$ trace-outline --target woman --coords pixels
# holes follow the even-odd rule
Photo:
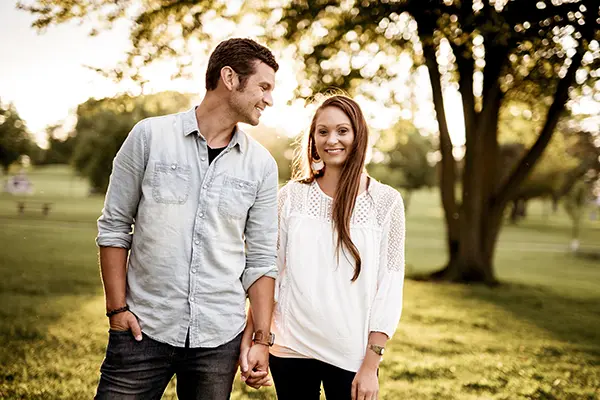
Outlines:
[[[378,367],[387,340],[394,334],[401,315],[404,271],[404,213],[403,200],[397,191],[370,178],[364,171],[368,137],[368,129],[362,111],[356,102],[346,96],[333,96],[324,101],[315,113],[306,140],[301,162],[296,164],[295,178],[279,191],[279,206],[278,277],[275,290],[276,303],[272,327],[276,340],[270,351],[270,366],[278,399],[319,399],[322,382],[327,399],[372,400],[378,397]],[[252,385],[269,384],[264,374],[248,378],[247,382]],[[248,348],[253,327],[250,316],[243,351]]]

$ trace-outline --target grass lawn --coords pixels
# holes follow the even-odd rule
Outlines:
[[[495,260],[497,275],[504,284],[495,288],[473,285],[436,284],[406,280],[404,313],[397,332],[388,346],[380,373],[381,399],[600,399],[600,262],[575,257],[567,251],[571,227],[563,212],[545,217],[541,204],[532,204],[529,217],[517,226],[506,226],[502,231]],[[15,197],[0,193],[0,305],[0,399],[81,399],[93,397],[108,335],[94,239],[96,232],[95,221],[102,207],[102,197],[86,197],[87,186],[62,166],[34,170],[30,176],[36,188],[35,201],[52,201],[51,215],[44,217],[34,209],[18,216]],[[437,191],[415,193],[407,217],[407,273],[433,271],[445,262],[444,229]],[[587,221],[582,232],[582,246],[600,251],[600,221]],[[274,399],[274,391],[248,389],[236,379],[233,399]],[[175,398],[173,381],[164,398]]]

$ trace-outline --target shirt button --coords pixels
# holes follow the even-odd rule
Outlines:
[[[193,302],[194,301],[194,297],[191,297],[190,300],[190,302]]]
[[[199,214],[200,217],[203,217],[204,215],[201,211]]]
[[[192,269],[192,273],[196,273],[198,271],[195,269],[196,268]]]
[[[203,189],[207,189],[209,187],[207,185],[203,185]]]
[[[170,166],[172,167],[170,168],[174,170],[177,169],[177,164],[173,164]]]
[[[201,161],[205,161],[207,159],[205,157],[201,157]]]
[[[240,186],[238,187],[243,187],[243,184],[241,183],[237,184]]]
[[[200,241],[199,240],[195,240],[194,244],[195,243],[197,245],[201,244],[200,243]]]

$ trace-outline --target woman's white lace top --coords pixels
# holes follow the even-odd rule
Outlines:
[[[362,260],[361,272],[356,282],[351,282],[354,272],[354,261],[348,251],[342,250],[336,258],[336,234],[332,222],[332,199],[321,190],[317,182],[309,184],[290,182],[279,191],[279,205],[278,276],[276,284],[276,303],[272,329],[275,334],[275,345],[270,352],[277,356],[314,358],[349,371],[357,371],[362,363],[367,347],[369,333],[373,331],[382,332],[392,338],[401,316],[404,273],[405,218],[402,196],[395,189],[371,179],[368,190],[358,194],[350,226],[352,240],[358,249]]]

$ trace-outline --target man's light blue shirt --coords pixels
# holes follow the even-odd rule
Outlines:
[[[229,144],[209,165],[207,142],[199,131],[194,108],[186,112],[142,120],[133,128],[116,156],[102,214],[98,221],[97,245],[130,249],[127,276],[127,304],[139,320],[143,332],[155,340],[181,347],[185,345],[188,328],[190,347],[216,347],[233,339],[244,329],[246,291],[261,276],[276,277],[277,208],[278,175],[276,163],[268,151],[237,127]]]

